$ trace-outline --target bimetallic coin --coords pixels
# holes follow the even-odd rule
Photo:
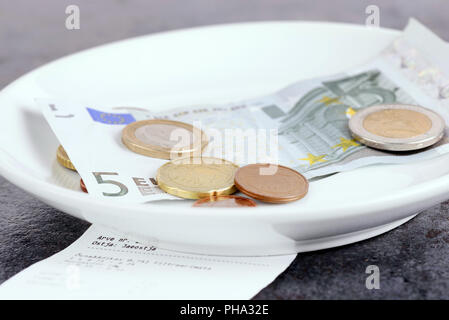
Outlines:
[[[308,182],[306,178],[296,171],[284,166],[272,164],[250,164],[239,169],[235,175],[235,185],[241,192],[251,197],[264,202],[275,203],[285,203],[295,201],[304,197],[308,191]]]
[[[57,161],[63,166],[69,169],[76,171],[75,167],[74,166],[70,160],[64,148],[60,145],[57,150],[56,155]]]
[[[191,156],[201,156],[201,151],[208,143],[206,135],[201,130],[196,128],[189,124],[181,122],[168,120],[142,120],[130,124],[125,127],[122,132],[122,142],[132,151],[147,156],[156,158],[169,159]]]
[[[445,123],[442,117],[433,111],[419,106],[394,104],[386,104],[384,105],[377,105],[365,108],[353,115],[349,121],[349,128],[351,133],[354,138],[367,146],[378,149],[392,151],[408,151],[421,149],[432,145],[443,139],[445,128]]]
[[[212,196],[207,198],[203,198],[196,201],[193,205],[195,207],[255,207],[256,203],[252,200],[244,197],[228,195],[221,195],[217,196]]]
[[[159,168],[157,174],[157,182],[159,187],[166,192],[179,197],[190,199],[198,199],[206,197],[221,195],[226,195],[234,193],[236,189],[234,185],[234,175],[238,167],[231,162],[222,159],[202,157],[189,157],[168,162]]]
[[[80,181],[80,187],[83,192],[88,193],[88,192],[83,180],[81,178]]]

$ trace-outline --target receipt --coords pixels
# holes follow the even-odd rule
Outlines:
[[[297,255],[262,257],[228,257],[187,254],[165,250],[149,245],[144,245],[117,234],[113,231],[93,224],[81,237],[66,249],[29,267],[5,282],[0,287],[0,299],[189,299],[250,299],[270,283],[291,264]]]

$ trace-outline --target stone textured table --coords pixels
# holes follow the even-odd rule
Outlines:
[[[375,4],[380,7],[380,24],[384,27],[403,28],[410,16],[415,16],[444,38],[449,41],[449,2],[443,0],[413,1],[352,1],[224,0],[220,1],[204,0],[175,0],[131,1],[121,0],[99,1],[84,1],[48,0],[42,1],[17,0],[0,2],[0,89],[25,72],[61,56],[93,46],[129,37],[162,31],[202,25],[246,21],[275,20],[324,20],[341,22],[364,23],[366,6]],[[270,285],[257,295],[257,299],[449,299],[449,202],[445,202],[420,214],[417,218],[386,234],[352,245],[310,253],[300,254],[292,265]],[[50,256],[66,247],[75,240],[89,227],[88,223],[66,215],[48,206],[14,186],[0,176],[0,283],[32,264]],[[65,8],[71,4],[79,5],[81,12],[81,29],[70,31],[65,28]],[[365,288],[366,267],[373,264],[380,268],[380,290],[369,290]]]

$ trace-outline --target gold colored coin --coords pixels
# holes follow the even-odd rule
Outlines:
[[[217,196],[213,196],[206,198],[202,198],[196,201],[193,205],[193,207],[257,207],[256,203],[251,199],[239,196],[229,195],[221,195]]]
[[[365,129],[373,134],[383,137],[390,138],[396,138],[401,139],[412,138],[423,134],[429,131],[432,126],[432,122],[429,117],[422,113],[416,111],[404,109],[383,109],[367,115],[363,121],[363,125]]]
[[[213,196],[224,195],[228,195],[233,193],[237,190],[234,185],[234,176],[239,166],[225,160],[216,158],[200,157],[189,157],[170,161],[159,168],[157,174],[157,182],[160,188],[166,192],[179,197],[190,199],[196,199]]]
[[[362,109],[352,116],[348,124],[351,135],[355,139],[369,147],[389,151],[409,151],[422,149],[435,144],[441,140],[445,134],[445,122],[443,118],[435,112],[420,106],[401,104],[383,104],[367,107]]]
[[[63,166],[74,171],[76,171],[76,169],[72,163],[65,150],[60,144],[57,150],[56,156],[58,163],[59,163]]]
[[[207,136],[200,129],[196,128],[189,124],[181,122],[168,120],[142,120],[130,124],[125,127],[122,132],[122,141],[129,150],[147,156],[164,159],[168,159],[184,157],[191,157],[195,155],[200,156],[202,149],[208,144]]]

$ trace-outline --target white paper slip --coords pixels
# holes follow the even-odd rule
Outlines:
[[[108,229],[93,225],[80,238],[67,248],[51,257],[33,265],[11,278],[0,286],[0,299],[207,299],[250,299],[270,283],[291,264],[297,255],[265,257],[230,257],[187,254],[164,250],[151,246],[147,246],[118,235]]]

